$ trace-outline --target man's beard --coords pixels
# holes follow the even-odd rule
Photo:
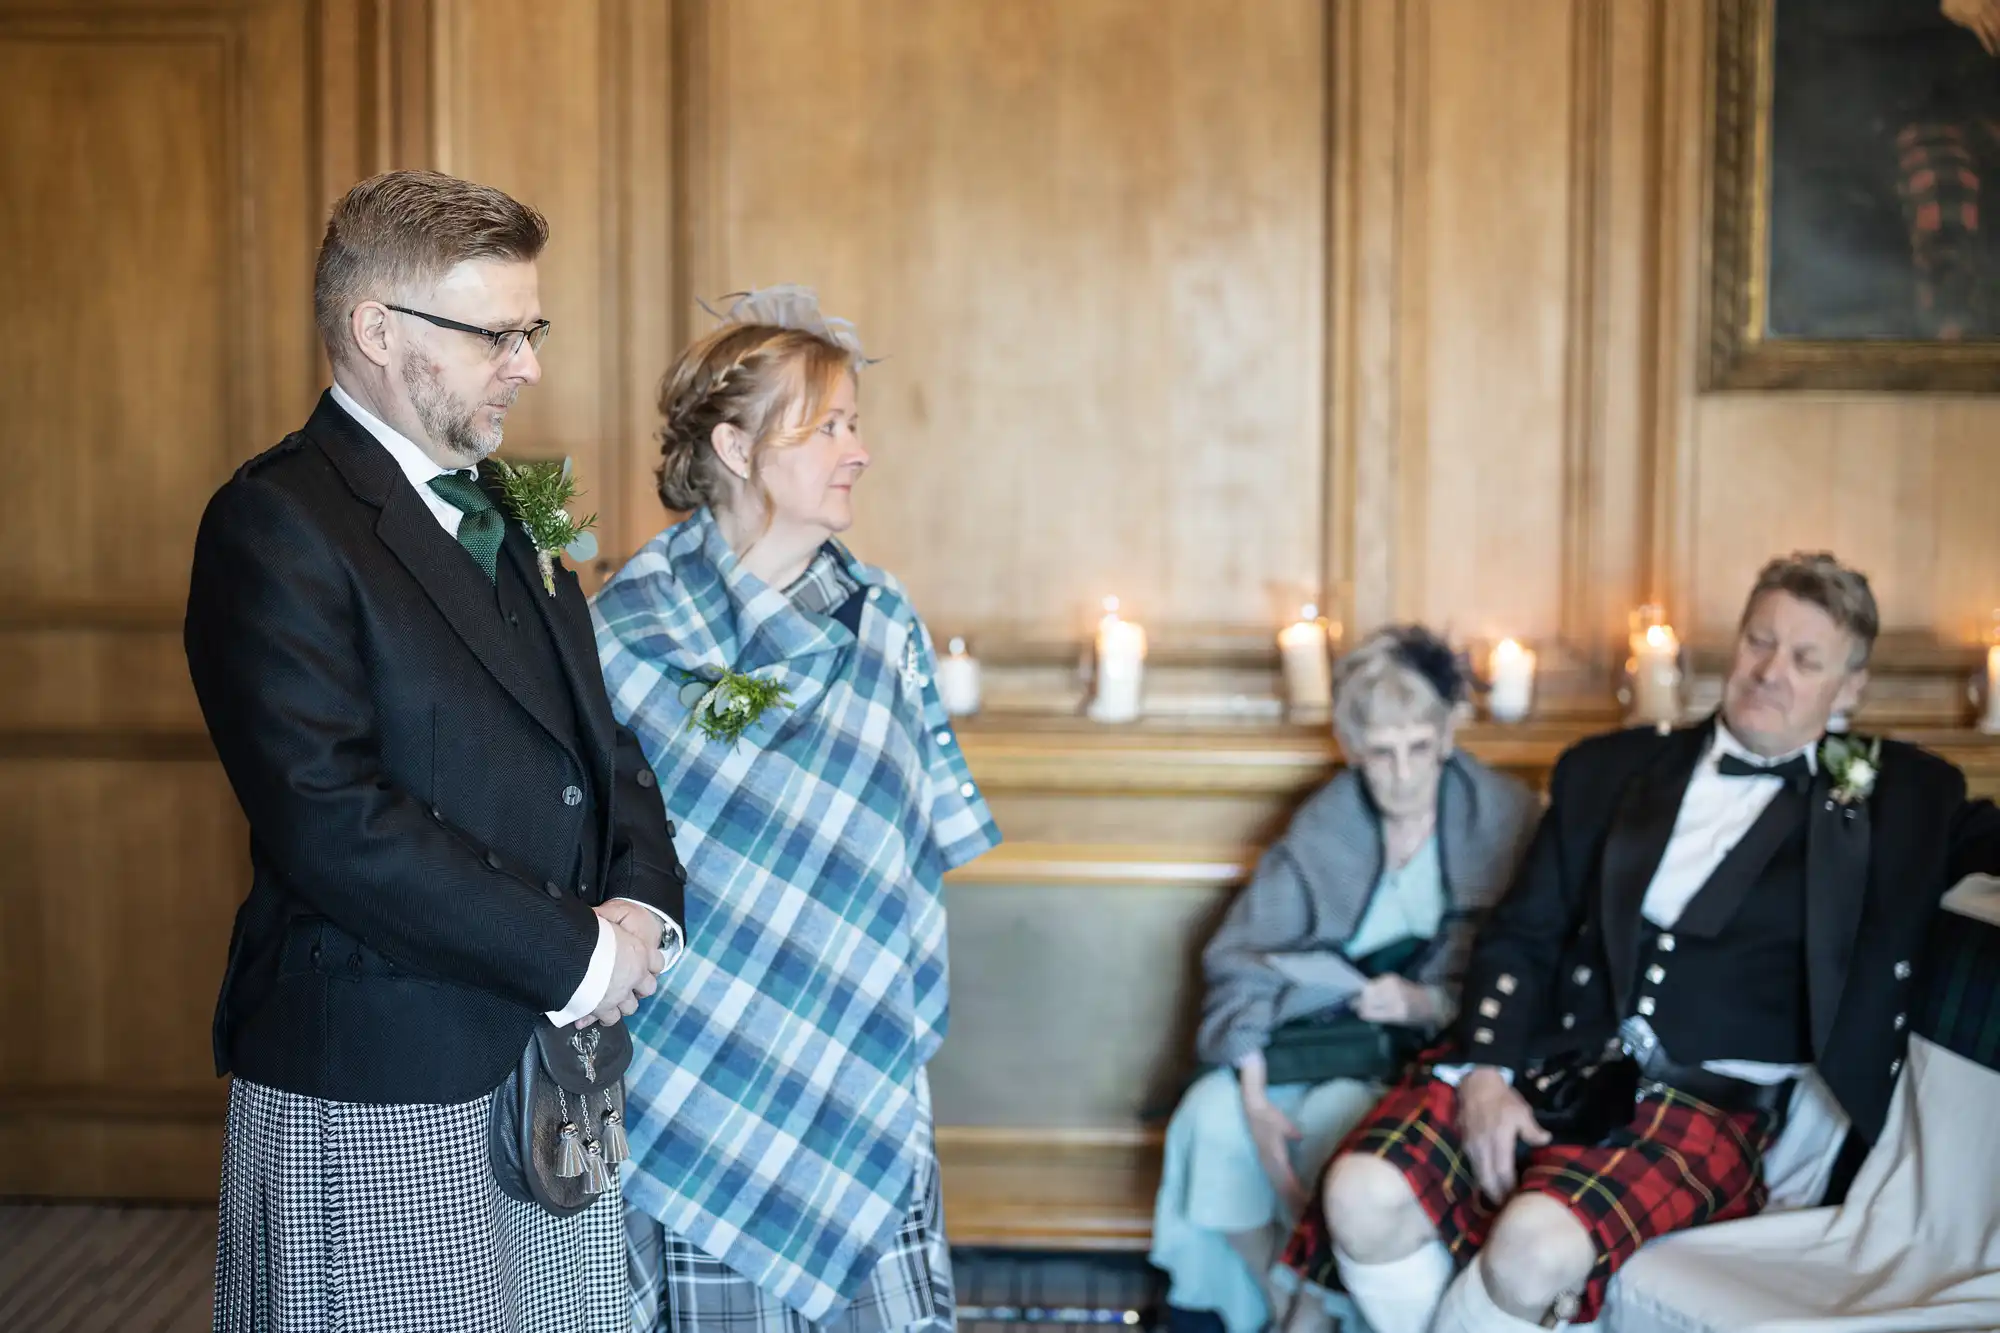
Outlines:
[[[417,417],[432,442],[468,466],[475,465],[495,452],[503,441],[503,419],[496,419],[490,430],[483,432],[474,425],[474,417],[481,404],[469,407],[442,385],[440,372],[436,366],[414,358],[403,362],[402,378]],[[517,390],[509,389],[503,406],[511,405]]]

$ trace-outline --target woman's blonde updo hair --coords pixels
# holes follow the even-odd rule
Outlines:
[[[761,466],[769,451],[801,444],[813,434],[843,375],[856,375],[866,360],[843,322],[823,319],[805,289],[785,288],[749,296],[732,309],[724,324],[688,347],[666,373],[660,391],[662,461],[657,473],[659,498],[667,509],[686,513],[703,505],[723,509],[732,495],[730,474],[711,444],[717,425],[733,425],[751,439],[749,483],[764,500]]]

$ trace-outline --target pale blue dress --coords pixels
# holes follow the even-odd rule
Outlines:
[[[1286,1234],[1297,1219],[1286,1215],[1258,1160],[1234,1069],[1220,1068],[1200,1076],[1184,1095],[1167,1128],[1150,1260],[1172,1278],[1168,1299],[1176,1307],[1217,1312],[1230,1333],[1255,1333],[1272,1320],[1261,1286],[1224,1237],[1274,1222]],[[1447,907],[1435,836],[1402,867],[1385,871],[1344,952],[1356,959],[1407,938],[1434,939]],[[1293,1084],[1270,1088],[1270,1099],[1304,1134],[1293,1150],[1295,1172],[1310,1190],[1339,1143],[1381,1096],[1381,1085],[1343,1079],[1317,1085]],[[1351,1333],[1366,1333],[1366,1326],[1343,1296],[1332,1295],[1327,1306]]]

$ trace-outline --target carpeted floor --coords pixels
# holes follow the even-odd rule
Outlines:
[[[0,1330],[15,1333],[195,1333],[209,1329],[211,1277],[216,1226],[213,1208],[0,1204]],[[1031,1325],[1047,1333],[1111,1327],[1145,1328],[1153,1324],[1159,1277],[1136,1257],[1091,1257],[963,1251],[953,1256],[965,1333],[998,1333]]]

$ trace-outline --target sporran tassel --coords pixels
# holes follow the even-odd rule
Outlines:
[[[601,1121],[601,1142],[606,1163],[617,1165],[629,1159],[629,1147],[622,1123],[622,1113],[615,1108],[611,1092],[603,1093],[604,1109]]]
[[[598,1143],[590,1140],[584,1146],[584,1187],[587,1193],[600,1194],[610,1187],[612,1179],[611,1170],[606,1164]]]
[[[559,1091],[558,1095],[563,1117],[559,1127],[558,1159],[556,1166],[556,1176],[563,1178],[574,1178],[586,1175],[586,1160],[578,1127],[570,1118],[566,1100]]]

